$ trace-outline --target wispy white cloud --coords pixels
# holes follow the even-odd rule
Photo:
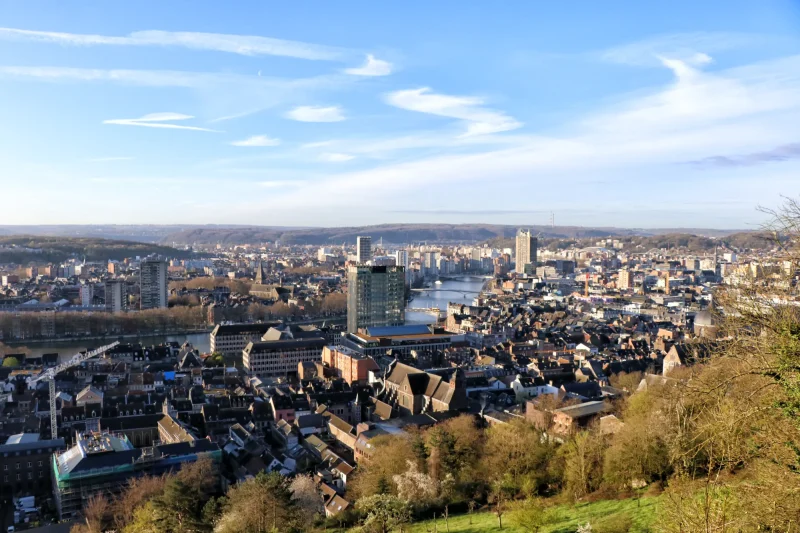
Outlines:
[[[87,83],[108,83],[147,87],[181,87],[194,92],[203,102],[205,116],[218,117],[208,122],[213,123],[244,117],[274,107],[306,101],[318,93],[341,90],[356,83],[360,78],[342,74],[324,75],[297,79],[226,73],[156,70],[94,69],[46,66],[39,67],[21,66],[0,66],[0,78],[5,78],[56,83],[74,82]]]
[[[328,146],[337,142],[338,141],[332,140],[328,140],[324,141],[318,141],[301,144],[301,148],[316,148],[321,147]]]
[[[391,74],[393,67],[391,63],[387,61],[378,59],[373,54],[368,54],[365,63],[360,67],[344,69],[344,72],[351,75],[362,76],[385,76]]]
[[[350,154],[342,153],[324,153],[319,156],[320,161],[333,162],[346,162],[351,160],[355,158],[355,156]]]
[[[200,89],[208,89],[221,86],[233,87],[246,87],[253,90],[282,90],[288,93],[297,93],[304,90],[325,88],[330,89],[345,85],[349,76],[321,76],[305,78],[283,78],[225,73],[161,70],[97,69],[45,66],[0,66],[0,76],[15,78],[29,78],[51,81],[115,82],[124,84],[159,87],[182,87]],[[217,120],[225,120],[246,114],[242,113],[238,115],[221,117]],[[252,113],[260,110],[253,108]]]
[[[715,170],[695,169],[683,163],[723,154],[771,154],[775,147],[796,142],[800,112],[800,55],[707,73],[673,58],[665,58],[660,65],[671,69],[676,77],[667,85],[621,97],[614,106],[606,106],[563,125],[558,136],[515,136],[512,142],[497,147],[476,145],[476,151],[421,156],[353,172],[340,173],[313,183],[313,198],[318,198],[320,208],[347,191],[360,190],[358,201],[361,206],[376,206],[390,198],[418,197],[419,188],[435,185],[445,190],[456,182],[464,194],[459,201],[469,207],[490,208],[480,194],[488,176],[512,186],[540,186],[544,199],[549,189],[554,206],[566,208],[561,192],[564,186],[580,187],[585,194],[605,194],[610,188],[624,183],[624,192],[606,206],[608,212],[624,212],[639,197],[631,183],[645,175],[673,182],[677,186],[659,197],[665,210],[679,213],[685,199],[681,183],[691,183],[694,198],[708,198],[701,209],[713,211],[715,203],[748,197],[751,203],[768,205],[768,197],[795,186],[798,161],[792,157],[780,157],[768,177],[762,167],[743,165]],[[477,99],[417,106],[413,97],[411,107],[455,115],[450,109],[478,105]],[[301,188],[281,198],[286,203],[310,198],[311,189]],[[503,197],[508,209],[519,209],[521,201]],[[330,148],[340,149],[340,140]],[[400,142],[414,144],[414,138]],[[548,188],[546,183],[560,185]]]
[[[265,135],[255,135],[242,140],[230,142],[230,144],[234,146],[245,147],[268,147],[280,145],[281,143],[280,139],[275,138],[271,138]]]
[[[257,183],[261,188],[279,188],[298,187],[306,184],[306,180],[268,180]]]
[[[615,63],[637,66],[659,66],[662,57],[666,57],[697,66],[707,63],[710,56],[706,55],[751,46],[770,38],[755,34],[724,32],[691,32],[659,35],[635,42],[610,48],[600,52],[599,57],[603,60]]]
[[[521,127],[521,123],[502,112],[481,107],[484,102],[482,98],[465,96],[455,96],[433,93],[430,88],[423,88],[404,90],[388,93],[385,97],[386,102],[391,105],[403,109],[464,120],[466,124],[466,130],[465,135],[479,135],[512,130]]]
[[[123,161],[127,161],[135,159],[134,157],[102,157],[98,158],[91,158],[86,160],[87,162],[96,163],[108,162]]]
[[[303,122],[336,122],[345,120],[345,117],[340,106],[332,106],[328,107],[318,106],[298,106],[287,112],[285,116],[290,119]]]
[[[176,121],[188,120],[195,117],[179,113],[167,112],[161,113],[151,113],[138,118],[128,119],[114,119],[104,120],[103,124],[134,126],[169,129],[174,129],[198,131],[211,132],[218,132],[220,131],[201,127],[176,124],[170,123]]]
[[[174,32],[151,30],[134,32],[126,36],[112,36],[27,30],[12,28],[0,28],[0,39],[23,41],[31,41],[80,46],[108,45],[113,46],[171,46],[193,49],[225,52],[248,56],[273,55],[312,60],[340,60],[353,53],[340,48],[288,40],[257,36],[193,32]]]

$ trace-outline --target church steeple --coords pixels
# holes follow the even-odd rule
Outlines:
[[[263,266],[262,261],[259,259],[256,264],[256,270],[255,281],[254,279],[255,284],[265,284],[266,276]]]

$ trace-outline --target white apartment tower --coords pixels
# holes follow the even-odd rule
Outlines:
[[[160,258],[148,258],[141,261],[140,268],[140,310],[149,309],[166,308],[168,305],[168,285],[167,262]]]
[[[357,236],[357,263],[360,265],[366,264],[372,260],[371,236]]]
[[[516,255],[515,272],[521,274],[528,272],[535,272],[537,260],[538,242],[537,237],[533,236],[530,230],[519,229],[516,236]]]

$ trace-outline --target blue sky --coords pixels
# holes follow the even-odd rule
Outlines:
[[[400,222],[547,224],[553,211],[557,225],[753,228],[763,219],[756,206],[775,206],[783,195],[800,195],[800,2],[793,1],[419,2],[171,2],[0,1],[0,221],[5,224],[68,223],[210,223],[328,226]]]

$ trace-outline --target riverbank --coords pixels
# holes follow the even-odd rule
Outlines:
[[[111,342],[119,340],[133,340],[145,337],[176,336],[184,336],[210,333],[214,328],[205,328],[203,329],[177,330],[149,332],[145,334],[138,333],[130,334],[108,335],[77,336],[31,339],[23,339],[5,340],[1,342],[8,346],[18,346],[25,347],[55,344],[68,344],[91,341],[106,341]]]

